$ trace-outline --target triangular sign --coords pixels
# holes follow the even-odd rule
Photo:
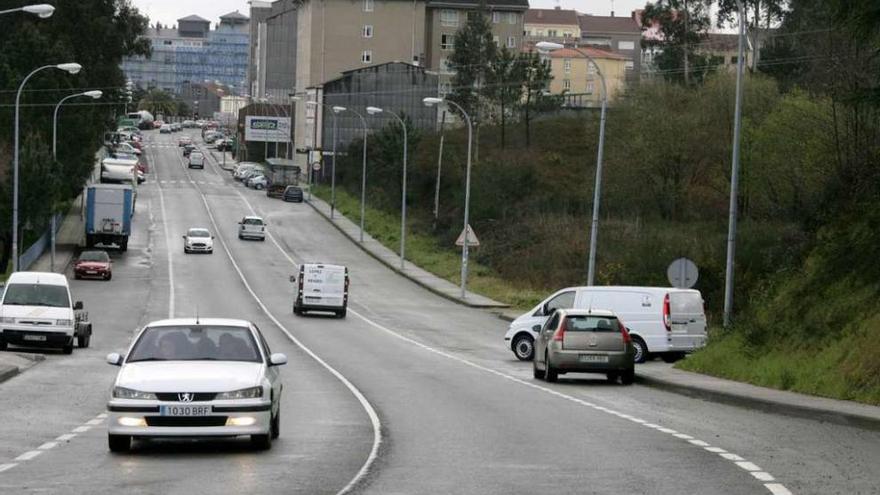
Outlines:
[[[468,223],[467,227],[468,247],[475,247],[480,245],[479,241],[474,232],[471,226]],[[464,244],[465,232],[464,228],[461,233],[455,242],[456,246],[463,246]]]

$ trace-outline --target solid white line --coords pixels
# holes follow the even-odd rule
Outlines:
[[[32,450],[20,455],[13,460],[18,461],[25,461],[30,460],[42,454],[42,451],[36,450]]]
[[[53,448],[57,446],[59,444],[56,442],[46,442],[38,447],[38,450],[48,450]]]
[[[726,453],[728,452],[724,449],[719,447],[705,447],[705,451],[706,450],[713,453]]]
[[[88,425],[94,426],[102,423],[103,419],[99,419],[95,418],[97,419],[93,419],[85,423]]]
[[[8,463],[4,464],[0,464],[0,472],[3,472],[17,466],[17,463]]]
[[[700,440],[692,439],[693,440],[688,440],[688,442],[694,445],[702,447],[708,447],[710,444],[704,441]]]
[[[767,482],[771,481],[775,481],[774,477],[768,473],[758,471],[760,472],[751,472],[752,476],[761,481]]]
[[[738,461],[744,461],[744,460],[741,456],[731,453],[720,453],[719,455],[724,459],[737,462]]]
[[[744,461],[734,463],[743,469],[747,471],[761,471],[761,468],[754,464],[755,463]]]
[[[766,483],[764,486],[774,495],[793,495],[784,485],[777,483]]]
[[[78,427],[73,429],[72,431],[76,433],[83,433],[88,431],[91,427],[89,426],[80,426]]]
[[[199,191],[207,213],[220,242],[232,265],[247,290],[270,320],[296,345],[338,379],[357,399],[369,417],[373,432],[373,440],[371,449],[367,459],[353,479],[336,494],[342,495],[351,491],[368,473],[378,456],[378,451],[382,441],[381,423],[377,412],[361,391],[355,386],[343,375],[327,363],[290,333],[286,328],[271,312],[251,287],[228,247],[224,237],[220,234],[220,230],[204,195]]]
[[[54,440],[58,441],[68,441],[77,436],[75,435],[77,434],[67,433],[69,434],[65,434],[61,435]]]
[[[174,318],[175,312],[175,290],[173,266],[173,256],[170,244],[170,235],[168,229],[168,217],[166,212],[163,189],[159,186],[160,211],[161,209],[163,227],[167,254],[169,286],[168,318]],[[156,159],[153,165],[156,169],[158,175],[158,159]]]

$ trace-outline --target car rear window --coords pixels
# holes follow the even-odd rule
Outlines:
[[[701,295],[699,293],[689,292],[672,292],[670,295],[670,312],[673,314],[703,314],[703,303]]]
[[[586,332],[620,332],[618,321],[616,317],[590,316],[576,316],[568,315],[566,318],[566,331],[577,332],[581,331]]]
[[[243,223],[246,225],[263,225],[263,221],[261,219],[247,218],[249,219],[245,219]]]

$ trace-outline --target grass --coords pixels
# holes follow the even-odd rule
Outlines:
[[[548,294],[547,289],[517,286],[503,279],[489,267],[474,262],[472,257],[469,261],[468,290],[509,305],[513,308],[525,311],[532,308]],[[461,253],[455,246],[446,247],[440,246],[432,236],[408,230],[407,235],[406,256],[409,261],[430,272],[455,284],[460,284]],[[379,242],[396,253],[399,249],[400,233],[400,216],[367,206],[364,229]],[[356,221],[360,216],[360,201],[342,189],[337,187],[336,202],[338,211],[348,218]],[[314,194],[324,200],[329,202],[330,190],[325,186],[316,186],[313,190]]]

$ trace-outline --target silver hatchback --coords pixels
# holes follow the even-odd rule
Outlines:
[[[540,329],[534,329],[540,332],[535,343],[535,356],[533,362],[534,378],[555,382],[559,374],[571,372],[604,373],[610,382],[616,382],[619,377],[624,385],[632,384],[634,380],[634,349],[632,341],[626,328],[613,312],[602,310],[582,310],[567,309],[554,311]]]

